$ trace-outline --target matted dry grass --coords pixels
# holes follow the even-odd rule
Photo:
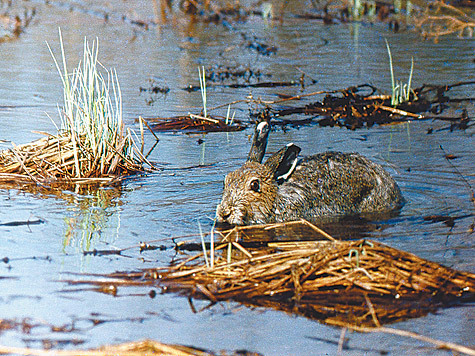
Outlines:
[[[0,354],[7,354],[41,356],[115,356],[119,355],[126,356],[149,356],[153,355],[168,356],[212,356],[217,355],[216,353],[182,345],[167,344],[151,340],[140,341],[113,345],[107,345],[94,349],[83,350],[79,349],[73,350],[47,350],[27,348],[0,346]],[[244,352],[229,353],[222,351],[219,355],[257,356],[259,354],[243,351]]]
[[[0,182],[30,182],[42,185],[49,185],[57,183],[72,183],[76,184],[87,183],[109,183],[128,175],[145,171],[143,164],[146,160],[137,152],[135,160],[128,158],[112,146],[107,156],[94,156],[90,148],[83,144],[80,136],[65,133],[57,135],[49,135],[32,142],[26,144],[15,146],[9,149],[0,151]],[[123,146],[128,137],[123,137]]]
[[[365,240],[349,241],[337,241],[315,227],[315,239],[324,236],[326,240],[295,242],[267,242],[267,248],[246,249],[237,240],[247,228],[239,228],[223,233],[224,241],[211,251],[194,255],[178,264],[168,267],[141,270],[137,272],[120,272],[108,275],[106,279],[95,279],[87,281],[71,281],[72,284],[85,283],[97,285],[100,291],[123,286],[156,286],[167,292],[173,292],[200,299],[207,299],[213,303],[220,301],[233,300],[251,306],[262,306],[302,315],[331,324],[359,327],[378,327],[383,324],[420,316],[444,306],[475,299],[475,275],[451,269],[374,241]],[[261,229],[269,229],[268,224]]]

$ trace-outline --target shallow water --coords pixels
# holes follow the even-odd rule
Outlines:
[[[159,133],[160,142],[149,158],[165,168],[160,172],[128,180],[119,188],[105,188],[87,195],[69,192],[35,193],[0,187],[0,223],[41,219],[45,223],[14,226],[0,225],[0,257],[9,257],[0,267],[0,319],[28,320],[36,326],[27,334],[17,329],[0,334],[1,345],[42,347],[43,340],[64,341],[64,347],[93,347],[105,344],[151,338],[161,342],[191,345],[216,351],[246,349],[269,355],[335,354],[340,334],[338,329],[275,311],[242,307],[235,303],[223,303],[197,314],[192,313],[186,298],[170,295],[148,296],[149,289],[120,289],[116,297],[84,289],[71,288],[63,281],[76,277],[73,273],[101,273],[165,265],[175,257],[174,250],[139,252],[138,247],[125,251],[122,255],[84,255],[83,251],[133,247],[144,241],[164,239],[162,244],[172,248],[169,237],[197,234],[199,222],[208,230],[221,194],[223,175],[241,165],[247,155],[252,128],[241,132],[198,135]],[[390,84],[385,38],[390,42],[397,76],[405,80],[410,68],[410,57],[414,55],[415,67],[413,81],[416,87],[424,83],[443,84],[475,80],[474,40],[444,37],[437,44],[423,40],[414,32],[390,33],[384,25],[359,23],[325,26],[318,22],[289,19],[282,25],[254,17],[230,30],[218,25],[196,25],[192,31],[184,30],[180,18],[177,25],[168,24],[159,34],[154,29],[146,30],[119,19],[121,14],[134,18],[153,18],[151,2],[94,2],[89,9],[109,8],[115,15],[108,22],[90,13],[38,2],[25,2],[26,6],[36,6],[37,14],[33,22],[18,39],[0,44],[0,132],[1,148],[30,141],[41,136],[33,131],[56,132],[50,117],[58,123],[56,104],[62,101],[60,81],[45,42],[59,55],[58,30],[60,26],[70,67],[74,67],[81,56],[84,37],[99,39],[100,60],[107,67],[116,67],[121,83],[126,124],[137,130],[136,117],[171,116],[200,110],[201,102],[200,92],[188,93],[180,88],[198,84],[198,67],[217,64],[250,66],[270,74],[273,81],[298,80],[301,71],[318,82],[304,91],[332,90],[367,83],[388,91]],[[273,152],[289,142],[299,144],[304,155],[326,150],[357,151],[385,165],[398,182],[407,201],[399,216],[386,221],[371,223],[361,234],[450,267],[475,272],[475,250],[473,234],[468,231],[474,220],[470,192],[461,175],[475,188],[473,156],[475,152],[474,129],[448,131],[446,122],[424,121],[352,131],[344,129],[311,126],[272,131],[268,151]],[[395,327],[466,345],[474,344],[475,312],[473,305],[439,311],[434,315],[398,323]],[[379,334],[351,333],[346,354],[444,354],[414,340]],[[208,107],[245,98],[249,89],[209,88]],[[278,49],[276,55],[264,56],[243,47],[240,32],[255,36]],[[277,93],[300,94],[300,87],[252,89],[253,97],[275,99]],[[150,78],[171,89],[167,95],[155,97],[140,92],[139,87],[147,87]],[[423,218],[430,215],[460,217],[451,228],[441,222],[426,222]],[[473,86],[454,89],[449,95],[455,97],[473,97]],[[247,105],[236,105],[236,119],[249,120]],[[77,328],[70,332],[52,332],[48,325],[72,325]],[[474,104],[465,102],[470,118],[475,116]],[[448,162],[439,146],[457,158]],[[147,148],[154,144],[153,135],[146,133]],[[205,306],[204,302],[196,301],[196,309]]]

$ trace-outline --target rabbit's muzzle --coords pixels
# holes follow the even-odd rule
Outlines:
[[[222,203],[217,206],[216,214],[218,223],[227,223],[233,225],[244,225],[246,222],[246,217],[245,210],[236,206],[229,206],[224,203]]]

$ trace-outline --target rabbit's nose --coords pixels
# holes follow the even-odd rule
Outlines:
[[[225,210],[227,211],[221,211],[219,215],[220,218],[224,221],[228,221],[228,220],[231,215],[231,211],[229,210]]]
[[[231,215],[231,210],[226,208],[223,208],[222,205],[218,205],[217,208],[217,215],[218,221],[222,222],[226,222],[228,220]]]
[[[227,222],[229,218],[231,215],[231,213],[227,211],[228,212],[226,212],[222,214],[221,213],[221,218],[222,220]]]

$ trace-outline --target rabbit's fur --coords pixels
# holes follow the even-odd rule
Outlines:
[[[251,151],[248,161],[240,168],[226,176],[222,200],[217,209],[217,222],[241,225],[290,221],[302,218],[312,220],[330,216],[339,216],[389,212],[400,208],[404,201],[398,186],[392,177],[379,165],[356,153],[327,152],[300,159],[296,158],[301,149],[291,143],[270,157],[264,164],[251,157],[262,158]],[[262,150],[262,145],[256,145],[257,130],[252,148]],[[265,137],[264,151],[268,136]]]

